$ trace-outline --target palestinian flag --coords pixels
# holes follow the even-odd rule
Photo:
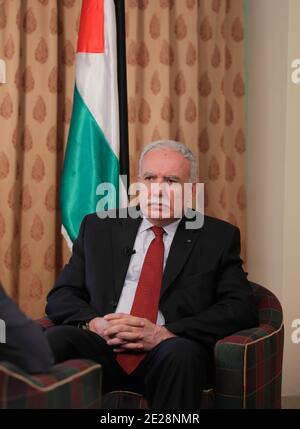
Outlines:
[[[73,105],[73,109],[62,175],[60,196],[61,200],[62,228],[64,235],[70,246],[77,236],[82,219],[87,214],[96,212],[99,201],[102,197],[97,190],[99,184],[109,183],[113,185],[116,191],[115,196],[104,195],[107,203],[104,209],[112,209],[127,205],[127,191],[124,184],[119,178],[120,174],[129,174],[128,149],[127,94],[126,82],[125,35],[124,1],[119,0],[83,0],[81,14],[77,53],[76,58],[76,78]],[[121,195],[121,204],[119,204],[119,195]]]

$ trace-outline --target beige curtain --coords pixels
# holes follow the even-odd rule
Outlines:
[[[130,166],[133,177],[137,174],[136,155],[147,142],[162,138],[170,138],[183,141],[192,149],[198,158],[200,169],[200,181],[205,183],[206,195],[206,213],[226,220],[240,227],[243,241],[243,255],[245,259],[245,166],[244,49],[243,0],[126,0],[127,37],[127,56],[130,148]]]
[[[74,67],[78,20],[82,1],[68,0],[5,0],[0,3],[0,57],[5,60],[7,67],[7,83],[0,86],[0,278],[10,294],[14,297],[23,310],[33,317],[38,317],[43,314],[46,294],[51,287],[62,265],[63,255],[58,204],[59,177],[62,168],[64,149],[70,121],[74,83]]]
[[[146,143],[159,138],[174,138],[185,142],[198,155],[200,166],[200,180],[206,183],[206,212],[230,221],[240,226],[245,244],[245,208],[244,169],[245,149],[244,126],[244,63],[243,0],[125,0],[126,10],[129,123],[131,178],[135,178],[137,154]],[[61,237],[58,201],[59,182],[71,114],[74,83],[74,65],[81,0],[0,0],[0,57],[6,60],[8,82],[0,86],[0,279],[24,311],[32,317],[39,317],[44,313],[45,298],[69,253]]]

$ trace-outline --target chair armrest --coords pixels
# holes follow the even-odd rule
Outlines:
[[[89,360],[78,359],[76,360],[70,360],[53,366],[47,374],[30,375],[11,363],[5,362],[0,362],[0,408],[66,408],[99,408],[101,404],[102,370],[101,365]]]
[[[216,400],[218,408],[280,408],[281,404],[281,385],[284,329],[282,324],[277,330],[270,325],[263,324],[258,327],[242,331],[218,341],[215,347],[216,385]]]
[[[55,326],[54,322],[50,319],[46,317],[38,319],[35,320],[35,322],[40,326],[41,326],[43,330],[45,330],[51,327]]]
[[[216,345],[224,344],[233,344],[243,346],[250,345],[251,343],[260,339],[264,339],[275,332],[275,329],[271,325],[265,324],[260,324],[260,326],[240,331],[232,335],[226,337],[218,341]]]

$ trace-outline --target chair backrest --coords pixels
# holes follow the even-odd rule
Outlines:
[[[281,305],[278,299],[271,291],[264,287],[256,283],[250,282],[254,290],[255,297],[258,310],[259,321],[259,325],[266,325],[271,327],[277,330],[281,327],[283,320],[283,313]]]

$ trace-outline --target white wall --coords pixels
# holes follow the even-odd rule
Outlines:
[[[300,395],[300,344],[294,344],[290,339],[292,321],[296,319],[300,319],[300,84],[297,85],[292,82],[291,76],[292,72],[291,65],[294,59],[300,58],[300,0],[290,0],[289,27],[288,62],[287,105],[287,119],[286,136],[284,209],[283,277],[283,281],[282,300],[284,309],[286,330],[285,353],[284,378],[283,390],[285,394]]]
[[[248,230],[248,246],[247,253],[248,269],[250,278],[268,287],[281,298],[283,265],[283,212],[284,190],[284,168],[286,129],[286,103],[288,28],[288,12],[287,7],[288,1],[276,0],[248,0],[248,29],[249,33],[248,64],[248,144],[247,175],[248,208],[247,212]]]
[[[291,340],[291,321],[300,317],[300,249],[300,87],[291,83],[291,59],[300,58],[300,0],[246,0],[248,23],[248,151],[247,167],[248,171],[248,249],[248,269],[251,279],[267,286],[279,297],[284,308],[285,326],[286,331],[284,361],[283,395],[300,395],[300,345],[293,344]]]

